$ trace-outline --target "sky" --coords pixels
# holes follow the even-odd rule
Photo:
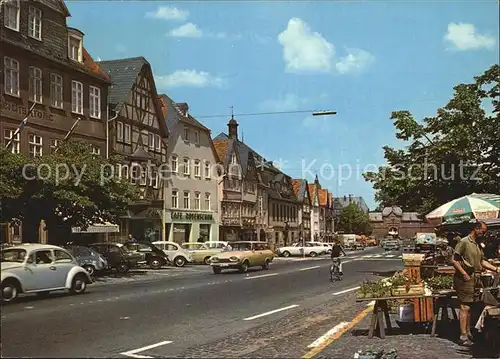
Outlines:
[[[471,81],[499,60],[498,34],[499,22],[497,1],[362,1],[269,2],[255,1],[190,2],[134,1],[66,1],[72,15],[67,24],[84,32],[84,45],[95,60],[105,60],[144,56],[152,66],[158,92],[168,94],[175,102],[188,102],[190,113],[212,130],[213,137],[226,130],[233,106],[241,139],[293,178],[313,179],[317,175],[323,188],[327,188],[336,196],[353,195],[362,196],[372,211],[376,206],[372,185],[364,180],[361,173],[385,164],[382,146],[405,146],[395,138],[393,124],[390,117],[392,111],[409,110],[418,121],[432,115],[449,101],[457,84]],[[338,111],[335,116],[312,116],[312,111]]]

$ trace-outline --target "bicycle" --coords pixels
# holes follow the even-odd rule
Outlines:
[[[340,258],[336,258],[332,259],[332,263],[333,262],[330,267],[330,278],[331,282],[338,281],[342,280],[342,275],[340,271]]]

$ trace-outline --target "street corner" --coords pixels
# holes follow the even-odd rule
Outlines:
[[[369,339],[369,333],[374,302],[366,304],[366,308],[359,311],[350,322],[341,323],[328,332],[313,345],[303,358],[346,358],[366,357],[410,359],[452,358],[456,359],[476,357],[486,357],[480,348],[470,350],[460,346],[454,342],[454,331],[446,330],[447,335],[431,337],[430,333],[431,323],[402,323],[397,321],[398,315],[391,312],[390,316],[393,326],[383,339],[378,336]],[[448,329],[454,327],[450,325]]]

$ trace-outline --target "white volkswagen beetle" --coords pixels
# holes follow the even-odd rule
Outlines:
[[[68,289],[72,294],[80,294],[84,293],[88,284],[92,283],[90,276],[83,268],[79,266],[75,258],[66,250],[58,246],[41,244],[22,244],[5,249],[1,251],[1,296],[2,302],[9,302],[15,300],[20,293],[36,293],[40,295],[46,295],[52,291]]]

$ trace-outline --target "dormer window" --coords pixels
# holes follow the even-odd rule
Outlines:
[[[82,63],[83,61],[82,53],[83,41],[83,33],[82,33],[76,29],[68,28],[68,56],[71,60],[76,61]]]

